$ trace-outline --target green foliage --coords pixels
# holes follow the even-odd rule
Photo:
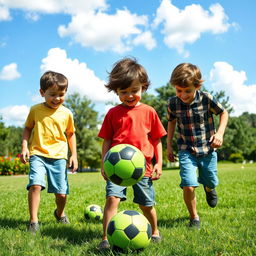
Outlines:
[[[5,157],[0,157],[0,175],[13,175],[28,174],[29,170],[29,166],[30,165],[21,163],[19,158]]]
[[[242,163],[244,160],[244,158],[242,154],[240,153],[232,153],[229,158],[230,161],[236,163]]]
[[[251,256],[256,255],[255,217],[256,193],[256,164],[245,164],[243,170],[241,164],[218,164],[220,184],[217,188],[219,199],[217,207],[213,209],[206,204],[204,189],[200,185],[196,190],[198,212],[201,219],[201,230],[190,230],[186,227],[190,219],[182,197],[182,191],[179,187],[180,180],[178,170],[172,171],[164,171],[160,180],[153,182],[156,192],[158,223],[163,239],[159,244],[152,243],[144,250],[138,253],[139,256],[146,256],[150,255],[159,256],[196,256],[201,255],[218,256]],[[7,256],[41,255],[76,256],[105,256],[124,255],[128,256],[137,255],[134,251],[123,254],[117,254],[111,251],[103,253],[95,249],[102,237],[102,223],[91,222],[84,220],[84,212],[87,205],[96,203],[103,208],[105,201],[105,182],[99,173],[80,173],[73,175],[69,175],[70,193],[65,210],[72,224],[64,226],[56,223],[53,213],[55,208],[54,195],[47,193],[45,189],[41,193],[40,214],[41,234],[34,236],[25,231],[29,219],[27,201],[26,185],[28,181],[27,177],[16,177],[10,176],[0,177],[0,189],[1,193],[0,200],[0,255]],[[126,201],[120,203],[119,210],[133,210],[141,212],[137,204],[132,202],[133,196],[132,188],[128,188]]]
[[[75,125],[76,129],[77,145],[78,156],[79,166],[80,169],[89,166],[93,168],[96,168],[100,166],[101,156],[101,146],[99,138],[97,137],[98,131],[97,124],[98,126],[98,113],[94,110],[94,106],[91,101],[84,97],[80,97],[78,93],[74,93],[67,98],[65,105],[73,112]]]

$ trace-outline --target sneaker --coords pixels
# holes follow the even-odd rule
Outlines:
[[[200,220],[198,219],[193,219],[191,220],[190,221],[188,227],[191,228],[200,229]]]
[[[99,250],[105,250],[110,248],[110,244],[109,244],[108,240],[102,240],[99,244],[97,248]]]
[[[159,235],[152,235],[151,238],[152,242],[157,243],[159,243],[162,239],[161,234],[160,236],[160,232]]]
[[[27,231],[33,234],[35,234],[39,232],[40,231],[40,227],[38,222],[33,222],[29,223],[29,224],[27,228]]]
[[[216,207],[218,199],[217,194],[215,189],[213,189],[209,192],[207,191],[205,185],[204,188],[206,195],[206,200],[209,206],[213,208]]]
[[[54,214],[55,217],[58,223],[66,224],[70,224],[68,217],[66,215],[62,217],[59,217],[57,214],[57,209],[55,209]]]

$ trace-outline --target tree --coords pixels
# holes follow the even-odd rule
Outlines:
[[[93,109],[94,105],[85,97],[80,97],[78,93],[74,93],[66,98],[65,106],[69,108],[73,113],[76,130],[77,144],[78,157],[79,167],[80,170],[86,166],[90,166],[91,168],[95,168],[100,166],[101,152],[101,145],[99,140],[97,136],[98,132],[98,127],[97,129],[98,121],[98,113]]]
[[[2,118],[0,115],[0,156],[4,156],[8,154],[8,152],[6,142],[7,137],[9,132],[7,128],[5,126],[2,120]]]

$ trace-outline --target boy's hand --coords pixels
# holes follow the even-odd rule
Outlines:
[[[211,143],[211,147],[214,148],[218,148],[222,146],[223,140],[223,135],[217,133],[213,135],[212,135],[209,141]]]
[[[171,162],[175,162],[175,156],[174,156],[172,148],[168,148],[167,151],[167,156],[169,161]]]
[[[78,168],[78,162],[76,157],[72,156],[71,156],[69,160],[69,169],[70,167],[73,174]]]
[[[159,164],[155,164],[153,168],[153,171],[152,180],[156,180],[160,179],[160,177],[162,174],[162,168]]]
[[[28,149],[25,149],[24,151],[23,149],[20,155],[20,161],[25,164],[27,163],[27,159],[29,159],[30,155]]]

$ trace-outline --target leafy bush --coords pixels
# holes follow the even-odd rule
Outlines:
[[[244,160],[244,158],[242,154],[240,153],[234,153],[230,155],[229,160],[235,163],[242,163]]]
[[[26,164],[21,163],[19,158],[7,157],[0,157],[0,175],[13,175],[28,174],[29,170],[29,165],[28,163]]]

